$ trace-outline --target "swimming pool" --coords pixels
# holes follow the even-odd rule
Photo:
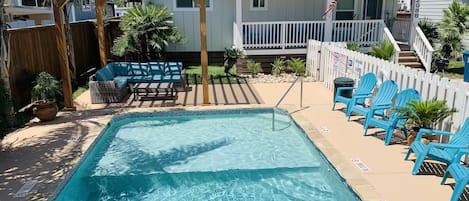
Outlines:
[[[258,109],[195,111],[180,111],[149,113],[130,113],[114,117],[103,131],[55,196],[53,200],[172,200],[176,201],[191,200],[309,200],[360,200],[285,111],[282,115],[276,115],[276,130],[272,132],[272,109]]]

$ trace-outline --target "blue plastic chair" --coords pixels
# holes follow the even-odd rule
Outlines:
[[[369,127],[372,126],[384,129],[386,132],[385,141],[385,145],[389,145],[390,142],[396,128],[401,129],[404,133],[407,137],[407,130],[405,125],[407,121],[407,118],[398,113],[392,113],[388,119],[383,118],[379,119],[374,116],[375,110],[380,108],[375,108],[370,110],[367,114],[364,125],[364,136],[366,136]],[[395,101],[393,108],[405,107],[408,102],[412,100],[420,100],[421,98],[419,92],[413,88],[409,88],[399,92]],[[390,107],[386,109],[391,109]]]
[[[361,96],[370,95],[372,92],[377,82],[377,78],[375,74],[372,72],[370,72],[363,75],[362,76],[357,87],[338,87],[335,96],[333,105],[332,110],[334,110],[337,102],[345,103],[347,110],[350,108],[348,107],[350,100],[355,96]],[[352,97],[352,98],[341,96],[341,92],[345,90],[354,90]],[[357,100],[358,104],[364,105],[364,99],[359,99]]]
[[[377,92],[375,96],[367,95],[358,95],[353,97],[349,104],[349,108],[346,114],[348,121],[352,113],[354,112],[367,117],[368,111],[375,111],[369,115],[378,115],[384,118],[384,110],[391,107],[392,103],[394,97],[398,91],[398,87],[396,83],[392,80],[387,80],[382,83],[379,87]],[[371,107],[366,107],[363,105],[358,104],[358,100],[367,98],[372,98]]]
[[[437,130],[427,129],[421,128],[418,133],[414,141],[411,145],[406,155],[405,160],[407,160],[411,153],[414,152],[416,156],[415,164],[412,170],[413,175],[417,174],[419,169],[423,162],[426,157],[435,160],[448,164],[452,161],[456,154],[458,150],[467,148],[469,144],[469,118],[466,118],[465,123],[458,132],[454,134],[450,132]],[[447,144],[437,143],[430,142],[429,144],[425,144],[421,142],[421,139],[424,134],[434,134],[441,135],[452,136],[452,137]]]
[[[455,185],[450,201],[457,201],[464,190],[466,186],[469,182],[469,167],[464,166],[460,164],[460,160],[463,155],[469,154],[469,150],[467,149],[463,149],[458,152],[456,156],[451,163],[451,164],[447,169],[444,175],[442,180],[441,185],[445,185],[447,177],[451,174],[455,181]]]

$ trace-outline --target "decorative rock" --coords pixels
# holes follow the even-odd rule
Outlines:
[[[297,77],[293,74],[282,74],[279,76],[277,76],[269,74],[262,74],[260,73],[254,77],[251,75],[247,75],[247,77],[246,77],[249,83],[289,83],[293,82],[296,78]],[[307,76],[303,78],[304,83],[305,82],[312,82],[316,81],[313,77],[309,76]]]

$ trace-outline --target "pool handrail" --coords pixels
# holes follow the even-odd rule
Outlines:
[[[301,80],[300,95],[300,108],[302,108],[303,86],[303,81],[302,77],[304,76],[297,76],[297,77],[292,83],[287,90],[282,96],[273,108],[272,115],[272,129],[274,132],[275,128],[275,111],[286,96],[291,90],[295,84],[296,84],[298,80]]]

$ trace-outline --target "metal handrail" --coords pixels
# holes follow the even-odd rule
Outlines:
[[[298,80],[301,80],[300,95],[300,108],[302,108],[302,104],[303,90],[303,81],[302,76],[297,76],[297,77],[290,86],[287,90],[282,96],[276,104],[273,109],[272,114],[272,130],[275,131],[275,111],[286,96],[291,90],[295,84],[296,84]]]

